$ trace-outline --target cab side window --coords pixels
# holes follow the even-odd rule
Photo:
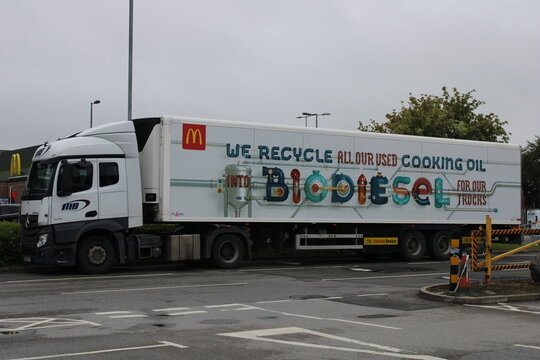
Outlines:
[[[102,187],[113,185],[119,182],[119,173],[118,164],[113,162],[108,163],[99,163],[99,186]]]
[[[63,164],[60,168],[58,176],[58,194],[63,196],[91,189],[93,181],[93,166],[90,162],[82,161],[75,164]]]

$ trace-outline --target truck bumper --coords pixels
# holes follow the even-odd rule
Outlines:
[[[76,243],[59,244],[55,244],[53,227],[42,227],[37,231],[29,233],[24,230],[21,239],[21,247],[24,262],[34,264],[64,266],[75,266],[76,247]]]

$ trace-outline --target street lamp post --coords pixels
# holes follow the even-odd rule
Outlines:
[[[306,127],[307,125],[307,118],[313,116],[315,116],[316,122],[316,128],[318,128],[318,116],[325,116],[332,115],[329,113],[309,113],[305,112],[301,114],[306,117]]]
[[[91,103],[90,120],[90,128],[92,128],[93,122],[93,105],[98,104],[100,104],[100,100],[96,100],[92,102]]]
[[[132,91],[133,83],[132,79],[133,67],[133,9],[134,3],[133,5],[133,0],[129,0],[129,27],[128,50],[128,121],[132,121]]]
[[[305,119],[305,127],[307,127],[307,120],[309,116],[298,116],[295,118],[300,119]]]

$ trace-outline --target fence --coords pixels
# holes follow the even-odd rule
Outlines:
[[[492,255],[492,240],[493,236],[508,235],[518,235],[522,234],[535,235],[540,235],[540,229],[526,229],[520,228],[518,229],[492,230],[492,224],[490,216],[486,216],[486,225],[485,229],[476,230],[471,233],[472,240],[471,243],[471,271],[485,271],[485,282],[487,283],[491,282],[491,275],[492,271],[513,269],[519,269],[530,268],[530,264],[521,264],[499,265],[493,266],[492,263],[496,261],[536,245],[540,244],[540,240],[532,242],[494,257]],[[485,238],[485,260],[481,262],[478,262],[478,245],[482,238]]]

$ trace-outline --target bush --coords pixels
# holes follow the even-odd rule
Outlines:
[[[22,257],[20,241],[20,235],[21,229],[19,223],[15,222],[0,221],[0,266],[17,265],[22,263]]]

